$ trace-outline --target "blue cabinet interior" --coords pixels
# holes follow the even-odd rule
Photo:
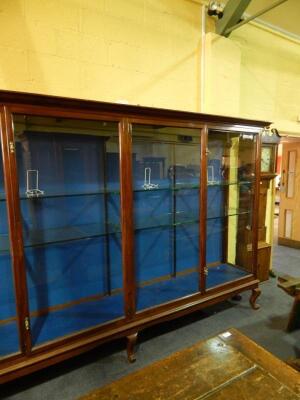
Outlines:
[[[199,137],[196,145],[181,143],[177,136],[179,129],[175,133],[172,128],[162,127],[143,127],[133,126],[133,174],[134,196],[135,248],[135,273],[138,286],[136,298],[138,311],[151,307],[197,292],[199,288],[199,278],[198,274],[199,264],[199,198],[200,154]],[[194,156],[188,159],[178,153],[187,146]],[[145,129],[150,137],[141,138]],[[196,166],[189,165],[191,159],[196,160]]]
[[[235,132],[210,131],[208,136],[207,187],[206,258],[207,265],[214,265],[209,271],[206,280],[206,288],[209,289],[227,282],[233,281],[244,276],[248,275],[248,271],[243,268],[243,266],[238,267],[228,262],[227,247],[227,242],[233,239],[228,232],[229,226],[232,222],[231,217],[235,218],[239,215],[239,222],[241,213],[247,214],[247,222],[251,224],[251,210],[252,204],[251,199],[247,194],[246,199],[246,209],[241,210],[241,191],[245,187],[249,190],[249,182],[245,183],[241,172],[244,167],[244,154],[241,154],[241,149],[244,145],[244,139],[239,133]],[[231,184],[237,193],[237,203],[234,209],[230,209],[228,204],[229,192]],[[239,141],[239,149],[236,155],[237,160],[230,160],[230,149],[234,144],[230,141],[234,138]],[[247,144],[248,148],[247,157],[253,157],[254,152],[253,143],[254,136],[249,135],[250,140]],[[228,169],[233,168],[231,164],[237,164],[236,178],[232,180]],[[235,225],[235,236],[238,237],[239,227]],[[242,226],[242,231],[245,231],[245,225]]]
[[[105,151],[105,138],[85,135],[30,132],[25,132],[16,149],[19,179],[28,291],[33,343],[35,345],[121,317],[124,313],[122,286],[119,185],[118,167],[109,172],[110,181],[107,185],[106,169],[116,160],[116,155]],[[45,193],[41,196],[36,198],[25,197],[27,170],[39,170],[39,188]]]
[[[137,311],[198,292],[199,288],[199,243],[200,239],[199,222],[200,154],[200,145],[196,131],[181,137],[170,128],[148,127],[146,129],[135,126],[133,130],[133,174],[134,190],[135,256],[136,280],[138,284],[137,297]],[[226,212],[224,204],[225,193],[222,174],[223,140],[215,143],[216,149],[213,159],[209,159],[208,166],[212,166],[214,170],[213,185],[208,185],[207,196],[208,210],[206,246],[207,252],[207,266],[213,264],[215,268],[210,268],[206,283],[207,289],[236,279],[247,274],[228,263],[223,253],[223,241],[226,234]]]
[[[20,202],[21,211],[32,339],[35,346],[124,316],[123,282],[121,256],[119,162],[119,151],[107,151],[107,137],[81,134],[24,131],[16,144]],[[136,298],[137,312],[199,291],[199,206],[200,146],[199,142],[193,145],[182,143],[161,143],[161,150],[158,156],[147,150],[139,154],[143,144],[133,148],[132,160],[133,164],[135,243],[135,270],[137,286]],[[213,158],[208,160],[208,167],[207,212],[207,235],[206,239],[207,265],[215,264],[206,279],[207,289],[230,281],[248,274],[226,262],[223,253],[223,242],[226,232],[224,200],[226,196],[221,174],[222,146],[217,143]],[[18,351],[18,340],[11,263],[8,247],[5,195],[1,196],[1,254],[0,309],[0,356]],[[39,189],[43,191],[43,195],[31,198],[27,196],[28,186],[37,184],[34,179],[27,181],[28,172],[33,170],[39,173]],[[187,145],[197,162],[191,165],[177,161],[184,158],[181,153]],[[151,188],[143,186],[149,182],[149,170],[151,174]],[[145,148],[150,144],[145,141]],[[3,184],[3,173],[0,178]]]
[[[136,230],[135,231],[135,257],[136,279],[138,283],[137,298],[137,309],[140,310],[166,302],[198,291],[199,285],[199,279],[197,271],[199,264],[199,207],[198,190],[185,190],[175,191],[168,189],[136,192],[134,197]],[[175,213],[181,211],[177,220],[172,221],[174,208],[174,196],[176,200]]]

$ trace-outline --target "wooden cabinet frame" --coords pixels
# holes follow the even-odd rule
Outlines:
[[[154,324],[176,318],[227,299],[243,291],[252,290],[250,301],[253,308],[257,308],[255,301],[260,293],[257,276],[257,214],[259,197],[260,171],[260,132],[269,122],[248,120],[177,111],[63,98],[13,92],[0,91],[1,111],[1,136],[5,189],[7,198],[10,242],[15,286],[18,325],[20,341],[20,353],[0,360],[0,384],[79,354],[107,341],[122,337],[128,337],[128,358],[133,359],[133,346],[136,340],[137,332]],[[124,317],[114,321],[32,348],[29,321],[29,310],[24,255],[16,159],[14,151],[14,140],[12,114],[20,114],[111,121],[119,123],[121,217],[123,278],[125,305]],[[132,144],[131,125],[136,122],[144,124],[160,124],[178,127],[198,128],[201,135],[200,156],[201,184],[199,194],[200,211],[199,222],[200,235],[199,292],[136,313],[135,294],[136,285],[134,271],[134,243],[132,166],[131,151]],[[207,131],[212,128],[253,133],[257,134],[255,171],[256,179],[252,221],[253,231],[253,273],[231,282],[206,290],[206,217],[207,195]]]

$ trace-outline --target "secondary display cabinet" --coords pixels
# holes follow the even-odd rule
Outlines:
[[[134,361],[134,346],[139,331],[154,324],[175,318],[227,299],[251,289],[250,303],[254,309],[259,308],[255,301],[259,294],[257,274],[258,211],[260,176],[260,135],[267,122],[246,120],[193,113],[87,101],[1,91],[0,227],[1,264],[0,275],[0,383],[5,382],[73,356],[115,338],[126,337],[129,361]],[[251,262],[241,255],[239,239],[246,236],[251,239]]]

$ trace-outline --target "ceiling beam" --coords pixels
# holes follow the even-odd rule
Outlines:
[[[277,0],[276,2],[271,5],[268,6],[260,11],[240,22],[226,29],[224,36],[229,36],[230,33],[234,30],[253,20],[267,12],[280,5],[287,1],[288,0]]]
[[[252,0],[229,0],[224,9],[223,13],[223,17],[217,21],[216,26],[216,33],[225,36],[229,36],[230,32],[227,35],[226,32],[228,30],[240,22],[241,19],[244,12]]]

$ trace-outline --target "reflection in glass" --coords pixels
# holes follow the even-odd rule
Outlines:
[[[17,324],[14,282],[12,268],[12,263],[9,246],[8,225],[6,203],[6,196],[4,186],[2,152],[0,152],[0,263],[1,267],[0,278],[0,358],[10,355],[19,351],[19,337]]]
[[[123,303],[121,257],[119,180],[119,159],[118,128],[116,123],[85,121],[57,118],[14,115],[14,128],[22,219],[31,324],[33,344],[37,345],[123,316]]]
[[[240,242],[248,242],[252,247],[252,230],[253,193],[255,181],[255,135],[247,133],[225,132],[210,130],[208,137],[207,179],[208,183],[207,194],[207,230],[206,253],[207,270],[206,287],[210,288],[245,276],[252,272],[251,255],[240,246]]]
[[[199,191],[200,169],[200,131],[195,129],[169,128],[171,127],[133,125],[133,155],[134,210],[135,232],[135,261],[137,288],[137,311],[197,292],[199,287],[198,269],[199,265]]]

